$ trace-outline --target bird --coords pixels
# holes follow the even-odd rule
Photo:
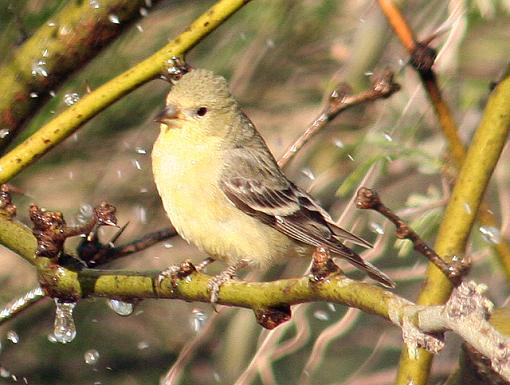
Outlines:
[[[235,276],[238,270],[247,266],[265,267],[297,257],[310,257],[318,248],[346,260],[386,287],[396,287],[391,278],[342,243],[346,241],[366,247],[371,246],[368,242],[335,224],[330,215],[309,195],[289,180],[282,172],[264,140],[231,93],[225,78],[207,69],[192,69],[175,81],[166,98],[166,105],[154,120],[160,123],[160,132],[154,144],[151,157],[155,183],[168,217],[180,236],[209,255],[200,268],[215,260],[222,260],[229,267],[209,282],[211,302],[216,302],[222,284]]]

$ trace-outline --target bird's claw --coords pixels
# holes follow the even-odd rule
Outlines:
[[[227,282],[231,280],[236,278],[236,274],[230,271],[226,270],[210,279],[208,283],[208,287],[210,295],[210,301],[213,306],[216,310],[215,306],[219,297],[219,292],[222,285]]]
[[[176,280],[183,279],[197,271],[194,265],[188,260],[178,265],[173,265],[164,270],[160,272],[156,278],[156,285],[160,287],[164,279],[170,278],[172,282],[172,285],[174,285]]]

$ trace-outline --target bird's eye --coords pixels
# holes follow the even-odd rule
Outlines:
[[[208,111],[206,107],[201,107],[197,109],[196,114],[201,117],[205,115],[206,115],[207,111]]]

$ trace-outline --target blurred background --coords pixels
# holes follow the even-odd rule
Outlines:
[[[398,281],[396,292],[414,302],[425,272],[426,262],[412,251],[412,245],[395,239],[393,228],[380,216],[353,208],[352,196],[360,185],[377,189],[387,205],[401,214],[429,244],[433,244],[452,181],[442,175],[447,164],[445,140],[415,72],[407,64],[408,57],[374,1],[299,0],[253,0],[189,53],[186,58],[191,65],[214,70],[229,79],[232,91],[269,144],[277,159],[319,114],[328,95],[340,81],[349,84],[355,92],[368,88],[371,73],[389,67],[403,88],[390,98],[347,110],[301,150],[285,170],[288,176],[318,199],[340,223],[376,245],[362,254]],[[42,302],[0,327],[0,384],[20,383],[39,384],[156,384],[171,369],[173,384],[359,384],[388,384],[394,382],[401,346],[400,331],[382,319],[334,304],[316,303],[293,307],[293,320],[269,333],[257,324],[251,310],[220,308],[217,314],[208,304],[149,300],[138,303],[131,315],[123,318],[111,310],[104,298],[80,301],[75,310],[77,337],[67,346],[49,341],[56,309],[52,300]],[[26,212],[31,201],[47,209],[62,211],[70,224],[77,221],[81,211],[104,200],[117,206],[120,224],[130,223],[119,242],[124,243],[169,225],[151,176],[150,151],[159,129],[152,119],[163,106],[169,83],[157,79],[131,93],[100,114],[11,182],[25,194],[15,196],[19,220],[29,224]],[[493,81],[497,81],[508,65],[510,1],[401,1],[406,16],[420,40],[440,31],[432,45],[440,51],[435,66],[444,95],[456,117],[464,142],[468,143],[478,123]],[[214,2],[165,0],[140,8],[140,15],[122,35],[60,87],[53,90],[47,102],[25,128],[22,139],[95,88],[144,59],[173,38]],[[510,186],[509,151],[506,147],[487,196],[502,225],[501,229],[474,227],[468,250],[475,264],[470,276],[489,285],[490,298],[500,307],[508,301],[508,285],[490,246],[502,237],[510,237]],[[59,0],[0,0],[0,65],[6,65],[17,45],[47,22],[68,2]],[[198,263],[205,255],[176,237],[107,266],[132,270],[158,270],[189,257]],[[2,248],[0,252],[0,301],[4,304],[37,285],[35,271],[25,261]],[[432,383],[442,382],[457,365],[459,341],[448,335],[447,347],[434,362]],[[258,275],[250,272],[249,279],[271,279],[301,276],[310,261],[293,261]],[[342,264],[349,276],[362,279],[363,275]],[[207,270],[212,274],[224,268],[219,262]],[[101,235],[107,241],[114,230],[106,230]],[[84,0],[93,8],[102,1]]]

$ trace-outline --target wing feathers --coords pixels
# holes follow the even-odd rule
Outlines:
[[[271,158],[263,157],[256,151],[250,152],[245,150],[233,153],[230,162],[237,167],[226,167],[219,183],[227,198],[240,210],[296,240],[315,247],[325,246],[332,252],[347,259],[350,263],[367,272],[370,277],[389,287],[395,286],[392,280],[349,248],[341,243],[341,239],[366,247],[371,246],[368,242],[334,224],[329,214],[316,203],[312,198],[286,179],[278,168],[275,162],[270,162]],[[232,175],[235,170],[236,174]]]

